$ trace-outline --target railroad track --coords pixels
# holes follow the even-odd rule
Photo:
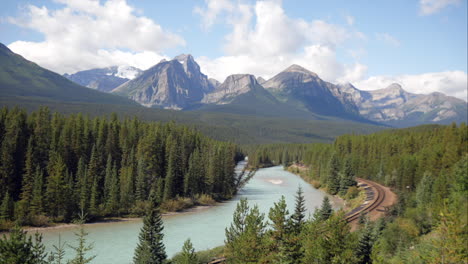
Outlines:
[[[381,186],[370,181],[359,178],[357,180],[367,187],[365,187],[367,196],[366,202],[370,198],[368,197],[372,196],[371,202],[367,203],[369,204],[362,205],[352,210],[351,212],[347,213],[345,218],[348,223],[355,221],[359,218],[362,213],[368,213],[374,210],[380,206],[385,199],[385,192]]]

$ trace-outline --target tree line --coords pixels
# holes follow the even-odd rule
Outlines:
[[[145,213],[150,192],[154,192],[163,205],[184,197],[195,200],[200,197],[219,199],[228,199],[237,192],[234,170],[236,162],[243,158],[238,147],[234,144],[209,139],[193,129],[170,122],[165,124],[150,122],[143,122],[135,118],[120,119],[114,114],[109,117],[101,117],[91,118],[80,114],[65,116],[58,113],[51,113],[46,107],[28,114],[21,108],[1,108],[0,116],[0,222],[5,223],[16,221],[22,224],[39,225],[48,220],[67,222],[84,213],[90,218],[106,216],[119,216],[131,214],[141,215]]]

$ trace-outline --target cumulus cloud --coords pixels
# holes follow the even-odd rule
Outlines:
[[[225,38],[224,48],[226,55],[212,59],[205,57],[197,58],[203,71],[209,75],[221,81],[231,74],[238,73],[249,73],[268,78],[283,70],[292,64],[298,64],[315,72],[325,80],[334,81],[348,77],[355,81],[357,75],[364,74],[366,68],[359,64],[345,65],[340,64],[336,57],[336,48],[349,39],[361,39],[366,37],[360,32],[346,29],[340,26],[321,20],[309,21],[288,17],[281,5],[281,1],[258,1],[253,5],[244,4],[238,2],[226,17],[225,22],[233,28]]]
[[[40,7],[32,5],[27,6],[23,15],[15,18],[9,18],[10,22],[19,26],[35,30],[44,35],[44,41],[36,42],[17,41],[8,45],[14,52],[18,53],[42,66],[61,73],[78,71],[95,67],[102,67],[121,64],[127,64],[144,69],[156,63],[163,58],[161,52],[169,48],[185,45],[185,41],[181,36],[167,31],[147,17],[136,15],[134,8],[127,4],[126,0],[109,0],[102,3],[97,0],[56,0],[65,5],[62,9],[50,10],[44,6]]]
[[[209,30],[215,23],[218,17],[225,11],[231,12],[235,7],[230,0],[205,0],[206,8],[201,8],[203,7],[196,6],[193,11],[201,17],[202,21],[202,26],[205,30]]]
[[[467,84],[468,77],[467,73],[460,71],[447,71],[443,72],[427,73],[415,75],[385,76],[376,76],[360,81],[353,83],[357,88],[365,90],[372,90],[384,88],[393,83],[397,83],[401,84],[403,88],[409,92],[419,94],[425,94],[433,92],[441,92],[462,99],[466,101],[468,96],[467,92],[468,82]]]
[[[396,38],[388,33],[376,33],[376,38],[380,41],[384,42],[395,47],[399,47],[401,44],[401,42]]]
[[[457,5],[461,3],[461,0],[420,0],[419,3],[420,7],[419,10],[421,15],[430,15],[436,13],[445,8],[452,5]]]

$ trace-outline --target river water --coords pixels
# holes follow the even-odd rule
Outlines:
[[[224,202],[212,207],[198,208],[185,213],[163,216],[166,252],[169,258],[180,251],[185,240],[190,238],[196,250],[203,250],[223,245],[225,236],[225,228],[229,226],[232,221],[232,216],[238,201],[242,198],[247,198],[250,205],[257,204],[261,212],[265,212],[265,218],[267,218],[269,208],[284,195],[291,214],[294,210],[294,197],[299,185],[303,188],[308,213],[312,214],[315,208],[320,206],[325,193],[314,188],[299,177],[286,171],[281,166],[259,169],[254,177],[244,186],[232,200]],[[86,225],[85,229],[89,234],[87,239],[95,245],[92,253],[97,256],[92,263],[105,264],[121,264],[132,263],[133,254],[138,241],[138,236],[142,223],[141,219],[121,222],[107,223],[99,223]],[[51,251],[54,245],[58,245],[58,239],[60,234],[61,241],[73,246],[77,243],[74,234],[78,229],[74,228],[65,228],[41,230],[47,251]],[[246,164],[242,161],[235,169],[239,173]],[[73,253],[71,248],[66,247],[67,258],[71,257]]]

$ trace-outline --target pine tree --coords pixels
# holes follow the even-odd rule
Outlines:
[[[78,245],[76,246],[68,246],[71,248],[75,251],[75,256],[72,260],[67,263],[70,264],[82,264],[91,263],[92,260],[96,257],[95,255],[91,256],[88,257],[87,255],[93,248],[93,244],[87,244],[86,239],[88,233],[85,231],[83,223],[84,223],[84,215],[82,215],[81,218],[81,224],[79,230],[75,235],[77,237]]]
[[[117,169],[117,165],[115,163],[112,167],[111,178],[110,186],[109,195],[106,205],[107,211],[112,214],[116,213],[119,206],[119,190],[120,192],[119,186],[119,182]]]
[[[320,221],[325,221],[328,219],[329,219],[333,212],[333,208],[332,207],[329,199],[328,196],[325,196],[322,203],[321,208],[315,211],[314,215],[314,219]]]
[[[338,158],[336,154],[333,154],[330,160],[329,169],[329,176],[327,182],[328,186],[328,190],[330,194],[335,195],[339,191],[340,185],[340,174],[339,176],[340,167]]]
[[[171,136],[169,136],[168,142],[166,146],[166,153],[168,154],[167,161],[167,172],[165,180],[164,201],[175,198],[179,193],[179,189],[183,189],[183,185],[181,184],[183,180],[180,169],[180,154],[178,150],[177,141]]]
[[[45,260],[46,256],[44,247],[42,244],[42,236],[36,233],[34,242],[32,241],[32,237],[27,235],[25,231],[21,230],[19,226],[16,225],[11,231],[8,238],[5,234],[1,240],[0,238],[0,264],[45,264]]]
[[[305,210],[306,212],[305,204],[305,200],[302,189],[303,188],[299,187],[296,194],[295,201],[295,209],[294,213],[290,217],[291,232],[289,240],[289,244],[291,245],[290,254],[290,259],[292,259],[294,263],[301,263],[303,259],[304,255],[303,240],[301,236],[304,229],[305,223]]]
[[[358,259],[358,264],[370,264],[372,263],[371,256],[374,239],[372,232],[372,230],[368,224],[362,229],[362,232],[359,238],[358,244],[355,253],[356,251],[356,256]]]
[[[0,220],[6,221],[7,220],[12,220],[13,216],[13,208],[14,206],[13,201],[8,191],[6,194],[5,194],[0,206]]]
[[[47,185],[46,195],[47,199],[47,205],[48,211],[52,216],[56,217],[64,213],[64,207],[65,197],[64,189],[65,183],[64,179],[66,170],[66,167],[60,155],[54,152],[55,153],[51,153],[51,157],[48,170],[49,174]]]
[[[34,176],[34,182],[32,195],[30,207],[31,213],[33,215],[41,214],[42,213],[44,209],[43,204],[43,190],[44,186],[43,177],[43,173],[39,165],[37,165]]]
[[[25,166],[24,170],[22,184],[21,199],[25,204],[27,209],[31,200],[32,196],[34,181],[34,173],[35,175],[34,169],[33,144],[32,137],[29,138],[26,154]]]
[[[167,256],[165,252],[165,247],[163,243],[163,224],[161,216],[159,209],[159,203],[157,197],[153,193],[150,197],[151,204],[143,220],[143,226],[140,232],[139,237],[139,242],[135,250],[134,261],[135,264],[156,264],[165,263]]]
[[[141,201],[143,201],[147,199],[147,192],[146,188],[147,188],[146,176],[147,174],[146,169],[146,165],[142,157],[141,156],[138,160],[137,165],[137,171],[135,187],[135,196],[136,200]]]
[[[292,249],[292,245],[289,244],[290,240],[291,230],[290,222],[288,220],[288,214],[289,214],[284,196],[282,196],[279,202],[275,203],[273,207],[269,210],[269,217],[271,224],[272,229],[269,233],[269,252],[273,255],[270,260],[274,263],[293,263],[296,261],[291,257]]]
[[[64,261],[65,255],[65,247],[66,243],[64,241],[62,244],[61,240],[61,236],[59,233],[58,241],[58,245],[53,245],[53,250],[55,250],[51,252],[48,259],[48,263],[51,264],[65,264],[65,259]]]
[[[294,233],[299,234],[301,231],[303,227],[305,220],[305,214],[306,210],[305,205],[305,199],[304,197],[302,187],[301,189],[300,185],[296,193],[295,200],[295,210],[294,212],[291,216],[292,225],[292,229]]]
[[[265,248],[264,243],[265,228],[264,219],[264,215],[259,212],[258,206],[254,206],[250,211],[246,199],[241,199],[237,206],[235,213],[234,211],[233,222],[228,230],[226,228],[226,253],[229,263],[243,264],[244,263],[257,263],[264,255]]]
[[[197,264],[198,262],[198,258],[196,254],[195,255],[195,250],[189,238],[184,243],[181,254],[175,263],[176,264]]]
[[[341,174],[340,185],[340,194],[343,195],[345,194],[349,187],[357,185],[356,184],[355,177],[355,173],[353,169],[352,162],[351,158],[347,157],[344,164],[343,173]]]

